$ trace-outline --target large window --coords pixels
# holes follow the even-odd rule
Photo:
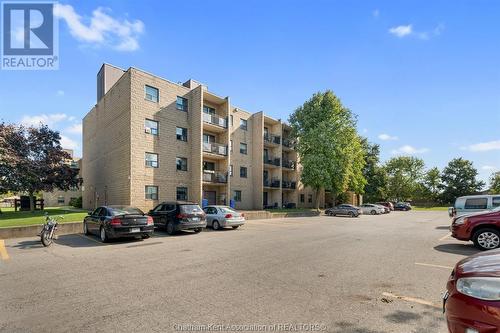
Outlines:
[[[58,204],[63,204],[65,203],[64,196],[58,196],[57,200]]]
[[[145,152],[145,164],[147,167],[158,168],[158,154]]]
[[[312,203],[312,194],[309,194],[308,197],[308,203]]]
[[[177,170],[182,171],[187,171],[187,158],[177,157],[176,160],[176,166]]]
[[[145,199],[152,200],[158,200],[158,186],[152,186],[148,185],[146,186],[145,187]]]
[[[203,108],[203,112],[208,114],[215,115],[216,113],[216,112],[215,108],[214,108],[204,105]]]
[[[234,193],[234,197],[233,197],[235,202],[241,202],[242,198],[242,194],[240,190],[235,190]]]
[[[245,154],[246,156],[247,152],[247,144],[245,143],[240,143],[240,152],[241,154]]]
[[[304,194],[300,194],[300,202],[303,203],[305,202],[305,195]]]
[[[240,177],[243,178],[247,178],[247,167],[240,167]]]
[[[159,101],[159,90],[156,88],[151,86],[145,85],[145,99],[150,101],[157,102]]]
[[[153,120],[147,119],[145,119],[145,123],[144,125],[145,129],[145,133],[147,133],[153,135],[158,135],[158,122]]]
[[[187,112],[188,110],[188,100],[185,98],[178,96],[177,95],[176,105],[176,109],[179,110]]]
[[[176,127],[176,134],[177,140],[183,141],[187,141],[188,140],[187,136],[188,134],[188,130],[185,128],[180,127]]]
[[[247,130],[247,120],[245,119],[240,119],[240,128],[244,130]]]
[[[186,187],[177,187],[176,192],[176,198],[177,200],[186,201],[188,200],[188,188]]]

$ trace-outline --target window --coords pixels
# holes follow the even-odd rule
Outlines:
[[[241,154],[245,154],[246,156],[247,152],[247,144],[245,143],[240,143],[240,152]]]
[[[247,120],[245,119],[240,119],[240,128],[243,130],[247,130]]]
[[[230,115],[230,126],[233,126],[233,115]]]
[[[308,203],[312,203],[312,194],[309,194],[308,197]]]
[[[158,200],[158,186],[145,186],[145,199],[150,200]]]
[[[157,102],[159,101],[159,90],[156,88],[151,86],[145,85],[145,99],[150,101]]]
[[[465,209],[487,209],[487,198],[469,198],[471,199],[466,199],[465,204]]]
[[[153,120],[147,119],[145,119],[144,128],[145,126],[145,133],[147,133],[153,135],[158,135],[158,122]]]
[[[492,206],[495,207],[499,207],[500,205],[500,197],[492,197]]]
[[[213,162],[204,161],[203,164],[203,170],[206,171],[215,171],[215,163]]]
[[[233,197],[235,202],[241,202],[242,198],[241,191],[239,190],[235,190],[234,193],[234,197]]]
[[[185,128],[180,127],[176,127],[176,134],[177,140],[184,141],[188,142],[187,141],[187,129]]]
[[[58,204],[63,204],[65,203],[64,196],[58,196],[57,200]]]
[[[240,167],[240,177],[243,178],[247,178],[247,168],[245,167]]]
[[[177,170],[183,171],[187,171],[187,158],[177,157],[176,160],[176,164]]]
[[[185,98],[177,96],[176,105],[176,109],[179,110],[187,112],[188,110],[188,100]]]
[[[305,202],[305,195],[304,194],[300,194],[300,202],[303,203]]]
[[[177,187],[176,192],[176,196],[177,200],[187,201],[188,197],[188,191],[187,187]]]
[[[145,152],[145,164],[147,167],[158,168],[158,154]]]
[[[232,176],[233,176],[233,165],[230,165],[229,175]]]
[[[203,108],[203,112],[208,114],[215,115],[216,113],[216,112],[215,108],[214,108],[204,105]]]
[[[207,134],[203,134],[203,142],[206,143],[215,143],[215,136],[213,135]]]

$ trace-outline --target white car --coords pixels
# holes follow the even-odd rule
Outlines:
[[[367,203],[368,204],[363,204],[359,206],[363,213],[364,214],[376,215],[385,213],[385,209],[381,206],[373,204]]]
[[[208,226],[212,227],[215,231],[225,227],[231,227],[236,230],[239,226],[244,224],[245,222],[244,214],[238,212],[231,208],[227,206],[217,205],[211,205],[203,208],[203,209],[206,214],[207,227]]]

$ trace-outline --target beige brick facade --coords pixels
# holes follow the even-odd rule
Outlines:
[[[119,204],[136,206],[147,211],[162,201],[179,199],[187,190],[187,199],[201,204],[205,198],[211,203],[228,204],[232,198],[237,209],[262,209],[265,205],[279,207],[292,202],[299,207],[314,207],[314,193],[300,184],[299,179],[300,168],[297,162],[297,154],[286,139],[291,129],[281,122],[266,116],[263,112],[251,113],[232,105],[228,97],[220,97],[208,91],[207,87],[193,80],[177,84],[135,68],[124,70],[106,64],[99,70],[97,95],[102,97],[83,120],[83,206],[88,209],[105,204]],[[187,160],[187,170],[177,170],[176,158]],[[187,130],[187,140],[177,136],[177,128]],[[146,97],[146,86],[154,88],[152,96]],[[146,166],[146,154],[155,161]],[[157,190],[157,195],[146,195],[146,186],[150,192]],[[150,129],[146,123],[155,125],[157,129]],[[246,119],[246,129],[239,124]]]

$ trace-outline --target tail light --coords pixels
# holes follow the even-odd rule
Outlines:
[[[231,218],[234,216],[231,214],[227,214],[226,213],[225,218]]]
[[[147,216],[147,225],[153,225],[154,221],[153,223],[153,218],[151,216]]]
[[[179,219],[184,219],[188,217],[187,214],[181,213],[180,213],[175,216]]]
[[[110,225],[114,226],[118,226],[122,225],[122,220],[119,218],[114,218],[110,221]]]

